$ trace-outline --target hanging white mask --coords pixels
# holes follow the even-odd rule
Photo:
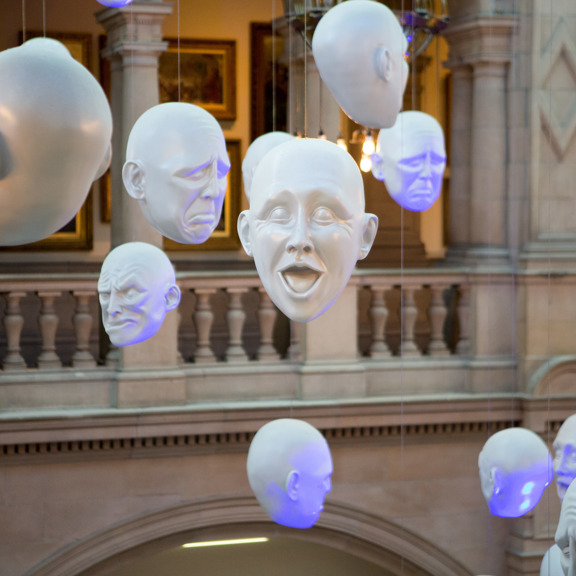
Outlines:
[[[160,328],[167,313],[179,305],[181,295],[179,287],[175,284],[175,273],[170,261],[164,252],[153,245],[141,242],[129,242],[121,245],[111,251],[103,262],[98,284],[98,289],[104,327],[113,344],[120,347],[138,343],[151,338]]]
[[[331,490],[331,478],[333,471],[332,459],[327,442],[318,430],[306,422],[295,419],[278,419],[270,422],[261,427],[254,437],[250,446],[247,461],[247,473],[250,485],[259,503],[274,522],[286,526],[303,529],[312,527],[319,518],[324,506],[325,497]]]
[[[522,516],[531,511],[539,502],[544,490],[552,480],[552,461],[547,446],[537,434],[524,428],[509,428],[492,435],[485,444],[479,456],[478,462],[482,492],[492,514],[499,517],[514,518]]]
[[[332,142],[315,139],[295,139],[272,149],[261,161],[255,173],[251,188],[250,210],[241,212],[238,223],[239,236],[247,255],[253,256],[261,280],[269,296],[279,309],[291,319],[300,322],[310,321],[330,308],[346,286],[357,260],[367,256],[374,240],[378,226],[377,216],[364,212],[365,204],[362,176],[353,158]]]
[[[11,246],[35,242],[55,233],[72,219],[84,203],[93,182],[105,172],[110,162],[110,145],[112,130],[112,118],[110,108],[104,92],[90,72],[74,59],[62,43],[46,38],[35,38],[18,47],[0,52],[0,195],[0,245]]]
[[[213,116],[201,108],[192,104],[171,102],[154,106],[141,115],[132,128],[127,145],[126,160],[123,170],[123,182],[130,196],[138,200],[141,209],[149,224],[167,238],[185,244],[200,244],[208,239],[219,223],[227,187],[227,174],[231,168],[221,127]]]
[[[312,42],[313,54],[320,76],[344,112],[357,123],[371,128],[386,128],[393,125],[401,108],[409,70],[405,58],[407,42],[397,18],[391,10],[382,4],[371,0],[353,0],[336,5],[323,16],[315,30]]]
[[[573,414],[563,423],[558,432],[553,445],[554,453],[554,459],[553,464],[558,496],[562,501],[568,488],[576,477],[576,414]]]
[[[555,538],[556,544],[560,550],[560,563],[562,571],[558,573],[567,576],[576,576],[576,483],[572,483],[566,491],[562,504],[561,511]]]
[[[385,182],[389,194],[399,205],[406,209],[419,212],[429,209],[438,198],[441,192],[444,172],[446,165],[446,155],[443,129],[439,123],[430,115],[417,111],[407,111],[399,114],[396,122],[392,128],[380,130],[376,152],[371,156],[372,164],[372,172],[375,178]]]

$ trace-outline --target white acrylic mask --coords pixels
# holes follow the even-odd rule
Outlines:
[[[384,181],[389,194],[400,206],[413,211],[424,211],[431,207],[438,198],[441,192],[444,172],[446,165],[446,155],[443,130],[438,122],[430,115],[415,110],[399,113],[396,123],[392,128],[381,130],[378,136],[377,150],[372,156],[372,173],[379,180]]]
[[[247,461],[247,472],[250,485],[259,503],[274,522],[286,526],[303,529],[313,527],[323,510],[326,494],[331,491],[331,478],[333,470],[332,460],[328,444],[320,432],[311,425],[303,421],[294,419],[279,419],[265,424],[256,434],[250,446]]]
[[[559,430],[553,445],[554,453],[554,459],[553,464],[558,496],[562,501],[568,487],[576,477],[576,413],[567,418]]]
[[[105,6],[110,7],[122,7],[127,6],[132,3],[133,0],[98,0],[99,3]]]
[[[320,21],[314,33],[312,44],[314,58],[321,77],[340,106],[351,119],[362,125],[374,128],[386,128],[393,125],[401,108],[408,75],[408,66],[404,58],[407,47],[407,42],[397,18],[391,10],[382,4],[369,0],[355,0],[339,4],[330,9]]]
[[[251,190],[250,209],[241,213],[238,223],[239,236],[248,255],[253,256],[261,280],[269,296],[279,309],[292,320],[306,322],[322,314],[333,304],[347,284],[357,260],[367,256],[378,228],[378,217],[364,212],[364,193],[362,177],[356,163],[350,155],[331,142],[317,139],[294,139],[271,150],[261,161],[254,175]]]
[[[576,483],[572,483],[566,491],[563,501],[557,530],[555,536],[555,540],[556,544],[560,550],[560,562],[562,569],[561,574],[565,576],[576,576]]]
[[[180,301],[180,290],[175,282],[175,273],[170,261],[163,251],[152,245],[141,242],[130,242],[119,246],[110,252],[104,261],[98,283],[98,289],[104,327],[112,343],[117,346],[125,346],[138,343],[151,338],[160,328],[168,311],[175,309]]]
[[[90,72],[73,58],[62,43],[46,38],[35,38],[18,47],[0,52],[0,185],[0,245],[9,246],[30,243],[47,237],[60,229],[71,220],[82,206],[95,179],[109,161],[112,121],[109,104],[102,89]]]
[[[227,186],[227,177],[230,167],[224,136],[216,119],[200,107],[186,103],[165,103],[150,108],[135,122],[129,137],[123,174],[124,184],[129,194],[137,200],[147,221],[160,233],[171,240],[185,244],[199,244],[207,241],[219,222]]]
[[[544,556],[541,564],[539,576],[563,576],[562,559],[563,554],[558,546],[555,544],[550,547]]]
[[[273,148],[295,138],[287,132],[277,131],[264,134],[253,141],[248,148],[242,164],[242,169],[244,186],[244,190],[247,198],[250,199],[250,190],[253,176],[258,165],[262,158]]]
[[[499,517],[515,518],[527,514],[538,504],[544,490],[552,480],[552,463],[549,451],[542,439],[532,431],[522,428],[510,428],[493,434],[485,444],[479,456],[479,469],[482,492],[492,514]]]

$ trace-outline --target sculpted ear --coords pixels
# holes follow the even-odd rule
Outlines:
[[[252,251],[250,239],[249,216],[249,210],[245,210],[239,215],[238,222],[238,232],[240,240],[245,251],[247,255],[251,257],[253,256]]]
[[[358,260],[364,259],[369,253],[376,236],[378,229],[378,218],[375,214],[366,213],[363,217],[363,228],[362,243]]]
[[[392,77],[392,61],[390,52],[388,48],[384,46],[380,46],[376,49],[375,56],[375,62],[376,72],[379,78],[386,82],[390,82]]]
[[[372,169],[372,173],[375,178],[380,181],[385,181],[384,170],[384,164],[382,156],[377,153],[371,154]]]
[[[181,299],[181,292],[179,287],[174,284],[169,287],[166,293],[165,297],[166,303],[166,307],[167,311],[171,311],[178,307]]]
[[[293,501],[298,500],[299,480],[299,473],[295,470],[291,470],[287,477],[286,482],[286,492],[289,498]]]
[[[110,167],[112,155],[112,147],[111,142],[106,151],[105,155],[100,164],[94,177],[94,181],[98,180],[108,169]]]
[[[145,173],[142,164],[138,161],[131,161],[126,162],[123,167],[122,176],[124,185],[129,195],[136,200],[141,200],[145,198]]]

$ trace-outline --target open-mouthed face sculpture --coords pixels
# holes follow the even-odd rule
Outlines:
[[[225,141],[221,128],[213,116],[198,106],[186,103],[165,103],[150,108],[135,122],[129,137],[123,174],[124,185],[131,196],[138,200],[143,213],[149,223],[159,232],[168,238],[184,244],[199,244],[206,241],[219,223],[227,187],[227,177],[230,167]]]
[[[254,173],[261,159],[273,148],[279,145],[294,139],[294,136],[286,132],[276,131],[264,134],[253,141],[248,148],[242,164],[242,169],[244,186],[244,190],[247,198],[250,199],[250,190]]]
[[[303,322],[311,320],[326,311],[336,300],[348,282],[357,260],[365,257],[371,248],[378,226],[378,217],[364,212],[364,192],[362,178],[356,163],[350,155],[331,142],[314,139],[295,139],[272,149],[261,161],[255,173],[251,190],[250,209],[241,213],[238,224],[240,238],[247,254],[253,256],[261,280],[272,301],[292,320]]]
[[[98,289],[104,327],[113,344],[120,347],[138,343],[151,338],[161,327],[167,312],[176,308],[180,301],[180,290],[175,282],[175,273],[170,261],[163,251],[152,245],[141,242],[130,242],[119,246],[110,252],[104,261],[98,283]]]
[[[556,544],[561,551],[560,562],[562,569],[562,573],[566,576],[576,576],[576,483],[572,483],[567,489],[562,504],[560,517],[555,537]],[[553,576],[556,576],[556,571]]]
[[[389,194],[400,206],[413,211],[424,211],[432,206],[441,193],[443,177],[446,165],[446,155],[443,130],[438,122],[430,115],[417,111],[407,111],[399,114],[396,123],[392,128],[381,130],[378,136],[377,150],[372,156],[372,173],[379,180],[384,181]]]
[[[29,243],[43,239],[60,229],[72,219],[85,201],[93,181],[102,175],[109,165],[112,128],[111,112],[104,92],[90,72],[74,59],[63,44],[52,39],[37,38],[28,41],[21,46],[0,52],[0,177],[0,245],[9,246]]]
[[[493,434],[484,445],[478,459],[482,492],[492,514],[499,517],[519,517],[528,513],[538,504],[544,490],[552,480],[552,463],[551,456],[546,445],[540,437],[532,431],[522,428],[510,428]]]
[[[374,128],[387,128],[393,125],[401,108],[408,75],[408,66],[405,60],[407,42],[397,18],[391,10],[382,4],[371,0],[354,0],[336,5],[328,11],[318,24],[314,33],[312,44],[314,58],[321,77],[344,112],[353,120],[362,125]]]
[[[304,529],[313,526],[319,518],[324,506],[325,497],[331,490],[331,478],[333,471],[332,459],[327,442],[318,430],[306,422],[294,419],[279,419],[266,424],[256,433],[249,450],[247,462],[247,472],[250,485],[260,504],[274,522],[291,527]]]
[[[554,457],[553,464],[558,496],[562,501],[568,488],[576,477],[576,413],[567,418],[560,428],[553,445],[554,453]]]

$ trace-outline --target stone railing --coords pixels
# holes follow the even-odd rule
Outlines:
[[[395,357],[444,357],[451,354],[466,355],[469,348],[469,288],[463,275],[430,271],[399,274],[395,271],[358,272],[351,280],[358,292],[359,355],[376,361]],[[70,274],[46,276],[0,276],[0,291],[4,297],[0,307],[4,329],[0,342],[3,372],[28,369],[51,370],[64,367],[89,368],[106,364],[107,340],[99,327],[99,313],[95,274]],[[180,310],[180,350],[185,363],[205,364],[217,362],[278,361],[291,357],[290,350],[298,347],[298,330],[290,330],[290,322],[276,310],[255,273],[182,273],[178,280],[183,295]]]

